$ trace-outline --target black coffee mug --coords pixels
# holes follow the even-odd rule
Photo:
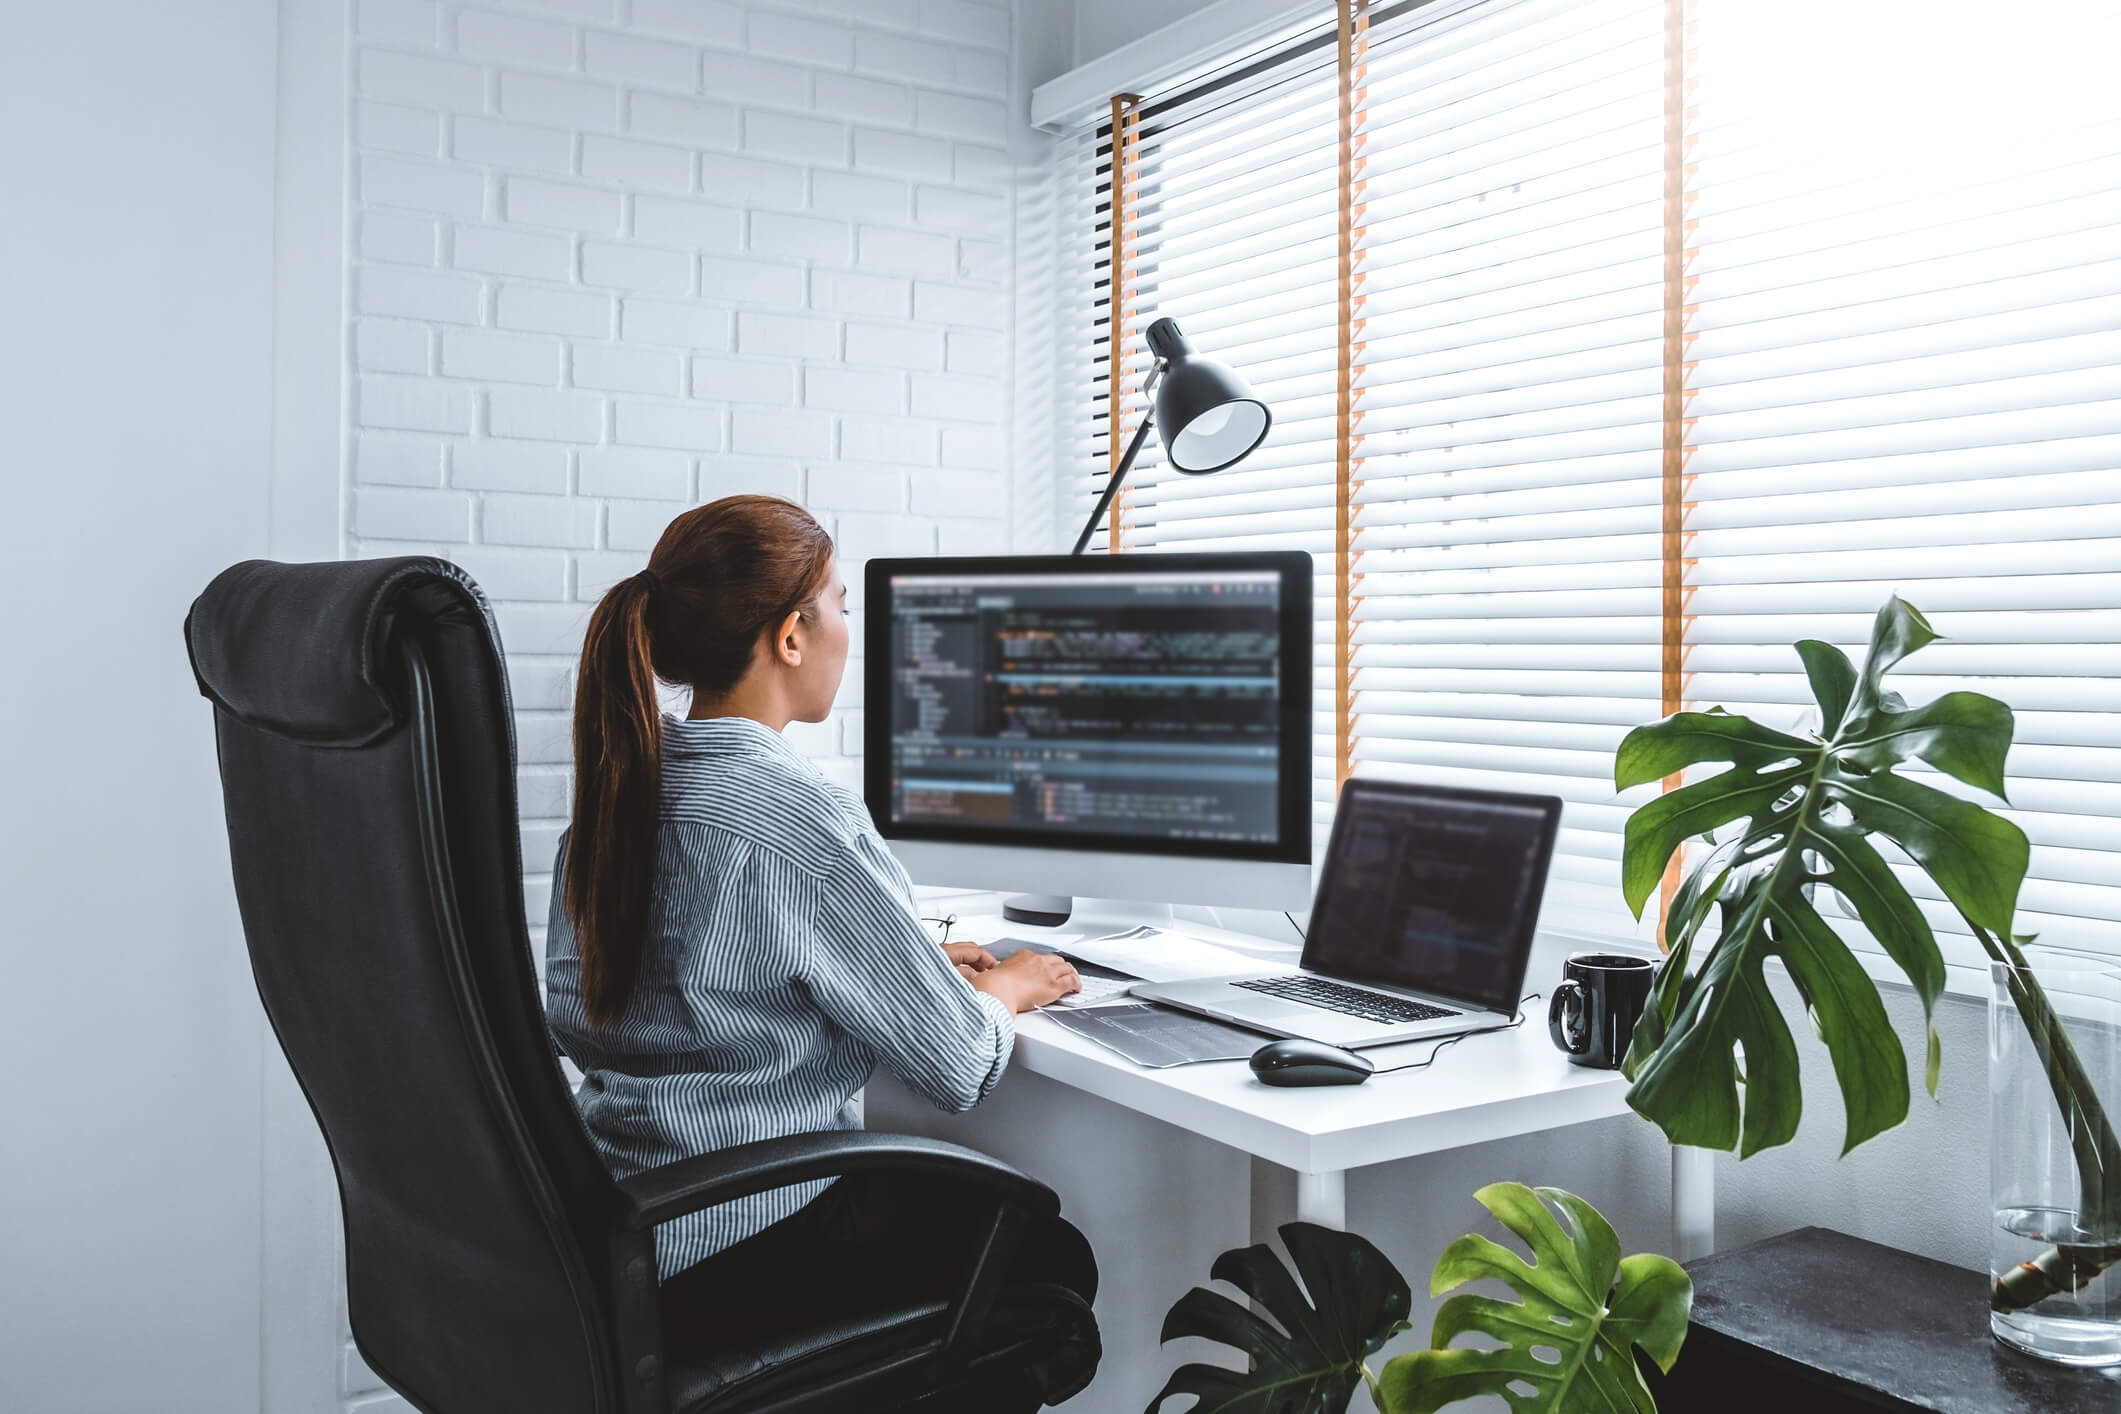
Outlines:
[[[1550,1003],[1549,1026],[1553,1041],[1575,1065],[1609,1069],[1618,1068],[1629,1049],[1635,1024],[1647,1006],[1658,966],[1644,957],[1614,953],[1576,953],[1566,960],[1563,980],[1555,989]]]

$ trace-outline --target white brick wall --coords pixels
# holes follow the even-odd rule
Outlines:
[[[838,539],[851,588],[870,555],[986,550],[1012,542],[1008,416],[1011,344],[1010,0],[350,0],[354,16],[347,522],[351,554],[437,553],[466,566],[495,601],[516,697],[522,825],[533,932],[542,936],[552,851],[568,805],[568,712],[582,624],[604,588],[640,567],[668,519],[689,506],[741,490],[787,495],[808,504]],[[862,694],[855,662],[834,719],[794,738],[854,785]],[[407,1414],[348,1346],[339,1386],[348,1414]]]

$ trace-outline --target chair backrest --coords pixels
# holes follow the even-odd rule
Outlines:
[[[213,702],[235,885],[259,995],[330,1147],[344,1209],[349,1309],[357,1344],[380,1375],[429,1414],[616,1411],[633,1405],[619,1361],[636,1353],[614,1247],[616,1188],[578,1120],[546,1030],[525,928],[509,696],[495,627],[475,583],[439,558],[299,565],[249,561],[220,574],[194,604],[185,631],[200,689]]]

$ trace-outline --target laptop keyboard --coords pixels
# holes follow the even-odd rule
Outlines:
[[[1384,1024],[1416,1022],[1462,1014],[1454,1010],[1432,1006],[1303,974],[1286,974],[1235,982],[1232,986]]]

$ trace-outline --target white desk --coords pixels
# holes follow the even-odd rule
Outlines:
[[[1345,1175],[1349,1169],[1627,1113],[1623,1076],[1568,1064],[1548,1038],[1543,1004],[1534,1003],[1519,1028],[1459,1040],[1430,1067],[1375,1077],[1359,1087],[1275,1088],[1259,1084],[1243,1061],[1206,1063],[1158,1070],[1141,1067],[1037,1014],[1019,1019],[1015,1066],[1241,1151],[1296,1175],[1297,1216],[1329,1226],[1345,1226]],[[1294,964],[1300,945],[1094,905],[1051,931],[1002,921],[995,895],[947,900],[960,920],[951,937],[982,941],[1005,935],[1035,939],[1045,932],[1095,935],[1150,921],[1234,947],[1233,972],[1262,959]],[[1705,1251],[1713,1239],[1702,1227],[1708,1211],[1706,1164],[1674,1161],[1676,1246]],[[1541,936],[1526,974],[1525,993],[1550,991],[1566,954],[1587,944]],[[1365,1051],[1381,1069],[1428,1056],[1437,1042],[1419,1041]]]
[[[1646,1121],[1567,1132],[1570,1127],[1627,1114],[1623,1076],[1568,1064],[1549,1040],[1542,1001],[1512,1030],[1468,1037],[1446,1048],[1431,1067],[1376,1076],[1359,1086],[1278,1089],[1259,1084],[1242,1059],[1157,1070],[1141,1067],[1038,1014],[1020,1018],[1011,1070],[989,1101],[968,1115],[944,1116],[881,1072],[870,1084],[868,1125],[877,1130],[933,1134],[991,1152],[1056,1185],[1069,1215],[1089,1234],[1105,1275],[1096,1306],[1105,1332],[1105,1367],[1070,1414],[1137,1414],[1177,1359],[1219,1359],[1210,1347],[1166,1351],[1156,1339],[1164,1311],[1188,1286],[1205,1283],[1214,1254],[1250,1242],[1268,1242],[1291,1217],[1346,1228],[1348,1171],[1407,1159],[1452,1168],[1451,1151],[1550,1133],[1556,1162],[1527,1157],[1519,1143],[1515,1169],[1479,1167],[1434,1189],[1407,1192],[1409,1206],[1436,1209],[1429,1240],[1397,1258],[1419,1292],[1440,1245],[1480,1221],[1471,1189],[1498,1178],[1565,1183],[1574,1150],[1651,1163],[1664,1151]],[[998,896],[957,896],[930,900],[923,912],[957,914],[952,939],[1038,938],[1049,932],[1093,937],[1148,921],[1238,949],[1235,972],[1259,962],[1295,963],[1299,950],[1292,935],[1270,940],[1170,919],[1167,911],[1087,907],[1058,930],[1002,922]],[[1689,1256],[1710,1250],[1713,1178],[1705,1154],[1677,1150],[1672,1163],[1674,1240],[1668,1251]],[[1566,955],[1592,945],[1543,935],[1528,968],[1524,992],[1550,992]],[[1654,1170],[1643,1175],[1629,1237],[1647,1248],[1664,1209],[1648,1192]],[[1438,1043],[1424,1041],[1366,1051],[1382,1068],[1426,1057]]]
[[[1518,1029],[1465,1038],[1442,1051],[1435,1064],[1343,1087],[1273,1088],[1257,1083],[1244,1060],[1145,1069],[1040,1015],[1020,1017],[1011,1073],[1038,1076],[1039,1082],[1005,1080],[990,1102],[966,1116],[942,1116],[881,1073],[870,1086],[870,1127],[933,1134],[994,1152],[1061,1186],[1070,1212],[1087,1227],[1107,1274],[1097,1305],[1106,1332],[1107,1367],[1082,1404],[1085,1414],[1134,1414],[1158,1385],[1172,1358],[1154,1340],[1164,1310],[1186,1286],[1204,1282],[1214,1252],[1271,1238],[1290,1217],[1346,1227],[1348,1170],[1579,1125],[1628,1113],[1620,1074],[1569,1065],[1547,1036],[1544,1002],[1532,1004]],[[1260,961],[1295,962],[1298,946],[1138,912],[1091,907],[1054,932],[1092,936],[1149,921],[1242,949],[1233,971]],[[1039,938],[1043,930],[1002,922],[992,895],[934,901],[960,918],[952,939]],[[1528,969],[1525,992],[1550,991],[1566,954],[1589,945],[1543,936]],[[1707,1213],[1707,1165],[1675,1166],[1674,1182],[1684,1190],[1674,1215]],[[1424,1040],[1365,1052],[1382,1067],[1421,1059],[1438,1043]],[[1250,1156],[1249,1172],[1233,1173],[1211,1156],[1233,1150]],[[1470,1189],[1435,1198],[1470,1207]]]
[[[1569,1065],[1548,1039],[1542,1005],[1535,1004],[1517,1029],[1461,1039],[1428,1068],[1375,1077],[1359,1087],[1275,1088],[1260,1084],[1244,1061],[1214,1062],[1163,1069],[1142,1068],[1039,1015],[1020,1019],[1014,1065],[1295,1172],[1297,1217],[1330,1226],[1345,1227],[1345,1173],[1352,1168],[1623,1114],[1626,1083],[1617,1073]],[[1242,940],[1232,971],[1264,956],[1294,964],[1299,948],[1191,924],[1175,925],[1207,941]],[[1559,975],[1561,957],[1579,945],[1543,942],[1528,973],[1527,991],[1542,990],[1544,978]],[[999,931],[1035,939],[1039,930],[963,914],[954,935],[990,939]],[[1364,1051],[1381,1069],[1424,1058],[1438,1042],[1419,1041]],[[1107,931],[1105,922],[1078,916],[1064,931]],[[1133,920],[1111,917],[1110,927],[1130,926]]]

